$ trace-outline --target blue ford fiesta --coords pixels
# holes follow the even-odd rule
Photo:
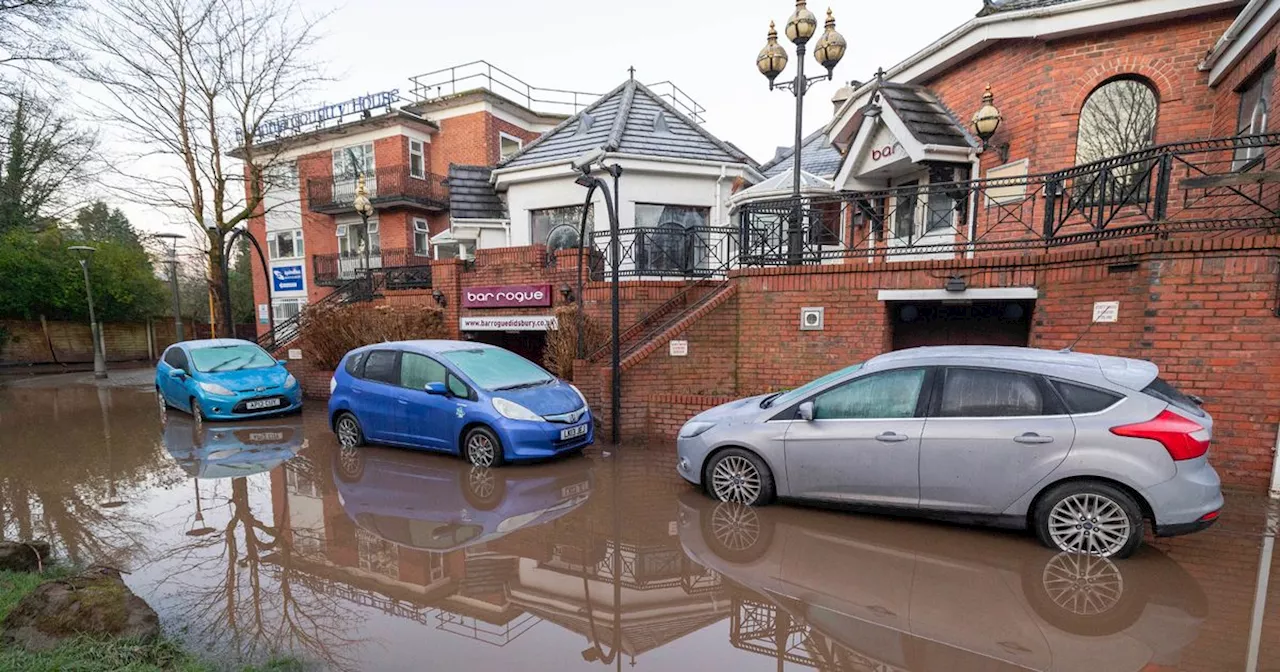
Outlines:
[[[157,365],[155,380],[157,395],[162,414],[171,406],[188,412],[198,421],[241,419],[272,415],[301,409],[301,393],[296,379],[288,372],[283,363],[252,342],[236,339],[210,339],[180,342],[169,347]]]
[[[507,461],[533,459],[580,451],[593,442],[592,416],[584,397],[576,388],[514,353],[498,347],[470,342],[436,340],[384,343],[360,348],[347,353],[331,381],[330,422],[342,446],[353,447],[368,442],[458,453],[476,466],[498,466]]]

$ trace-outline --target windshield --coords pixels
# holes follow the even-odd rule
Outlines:
[[[535,364],[509,351],[497,348],[483,348],[481,349],[457,350],[443,353],[443,356],[451,362],[480,388],[495,391],[532,387],[553,382],[555,379]]]
[[[779,406],[784,407],[796,402],[818,389],[835,380],[859,370],[864,364],[857,363],[843,369],[833,372],[772,398],[768,398],[765,407]]]
[[[257,345],[247,343],[206,347],[190,350],[190,357],[195,370],[201,372],[220,372],[268,368],[276,365],[277,361]]]

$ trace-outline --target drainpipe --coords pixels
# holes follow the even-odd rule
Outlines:
[[[980,197],[977,190],[970,190],[969,199],[967,231],[967,245],[966,258],[972,259],[975,253],[974,241],[976,237],[977,215],[978,206]],[[971,170],[970,181],[981,179],[981,158],[975,151],[970,153]]]
[[[1276,498],[1280,498],[1280,424],[1278,424],[1276,442],[1273,448],[1273,467],[1270,490],[1271,497]]]
[[[720,222],[724,212],[721,196],[721,184],[727,175],[727,165],[722,163],[720,166],[720,174],[716,181],[714,194],[715,212],[715,216],[711,226],[721,226]]]
[[[1259,658],[1268,592],[1269,577],[1272,563],[1276,536],[1280,531],[1280,503],[1273,501],[1270,505],[1259,560],[1259,564],[1251,622],[1246,668],[1247,672],[1256,672],[1258,668]]]

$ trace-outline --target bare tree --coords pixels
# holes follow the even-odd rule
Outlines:
[[[75,53],[57,33],[59,27],[68,20],[74,8],[72,0],[0,0],[0,95],[16,95],[18,89],[13,86],[12,81],[43,79],[42,66],[60,64],[75,58]]]
[[[50,224],[82,202],[74,193],[84,194],[84,182],[90,175],[95,160],[97,143],[95,135],[75,126],[71,120],[61,115],[45,101],[27,93],[18,93],[11,109],[0,108],[0,232],[13,228],[38,228]]]
[[[262,212],[263,195],[278,172],[280,142],[262,149],[259,130],[265,121],[289,112],[318,81],[316,67],[309,57],[318,25],[292,0],[114,0],[80,28],[87,58],[78,71],[85,79],[101,86],[106,119],[123,130],[127,140],[141,149],[132,157],[138,164],[122,171],[129,183],[120,190],[132,200],[183,213],[208,241],[207,271],[216,314],[223,315],[228,298],[222,268],[225,242],[231,231]],[[230,326],[219,322],[219,331],[230,336]]]

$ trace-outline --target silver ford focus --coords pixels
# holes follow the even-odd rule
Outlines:
[[[678,437],[678,472],[719,500],[764,505],[777,498],[812,501],[1032,529],[1043,543],[1055,549],[1107,557],[1127,558],[1140,546],[1148,521],[1157,537],[1204,530],[1216,520],[1223,502],[1218,475],[1207,460],[1213,422],[1195,397],[1187,396],[1159,377],[1156,365],[1146,361],[1080,353],[1004,347],[952,346],[917,348],[882,355],[822,377],[793,390],[739,400],[701,413],[684,425]]]

